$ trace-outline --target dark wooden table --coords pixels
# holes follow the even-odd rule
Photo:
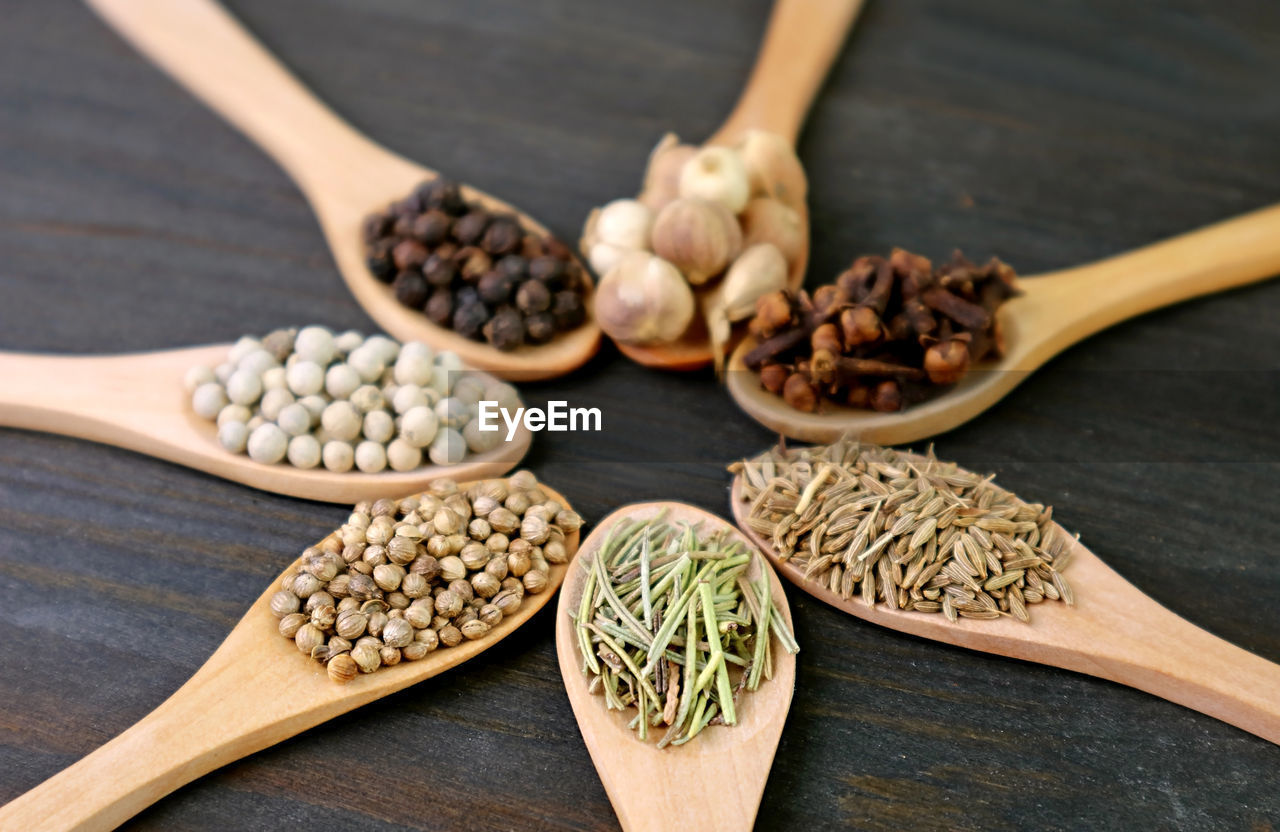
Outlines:
[[[903,246],[941,258],[957,245],[978,258],[997,253],[1028,274],[1104,256],[1280,200],[1280,5],[1266,0],[1057,0],[871,0],[800,141],[812,177],[813,281],[828,278],[856,254]],[[177,347],[308,322],[373,329],[341,284],[305,202],[277,167],[70,0],[8,0],[0,37],[0,347],[95,353]],[[1259,738],[1137,691],[1063,671],[963,651],[875,628],[791,593],[802,651],[795,701],[759,817],[761,829],[1273,829],[1280,821],[1280,750]],[[569,240],[590,206],[635,191],[647,151],[665,129],[695,140],[710,133],[731,103],[752,59],[768,2],[414,2],[410,0],[234,0],[233,11],[338,111],[386,145],[524,206]],[[1118,327],[1062,355],[980,420],[937,439],[938,451],[1047,503],[1107,561],[1175,612],[1270,660],[1280,660],[1280,326],[1280,282],[1184,304]],[[342,508],[267,495],[128,452],[58,437],[0,429],[0,803],[39,783],[146,715],[202,663],[273,574],[345,516]],[[374,704],[195,782],[131,821],[137,829],[613,829],[617,824],[579,737],[556,670],[549,610],[469,666]],[[525,388],[529,401],[563,398],[605,411],[601,436],[540,435],[527,462],[593,521],[625,501],[671,497],[726,512],[726,463],[771,441],[706,374],[664,375],[634,367],[610,348],[574,377]]]

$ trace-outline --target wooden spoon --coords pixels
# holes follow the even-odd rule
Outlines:
[[[853,22],[864,0],[776,0],[757,59],[746,86],[728,118],[707,144],[732,145],[749,129],[761,129],[787,138],[794,146],[806,115]],[[677,370],[692,370],[711,364],[714,356],[706,328],[696,323],[678,342],[649,345],[618,344],[619,350],[636,362],[653,367]],[[789,270],[788,282],[794,290],[802,285],[809,258],[807,206],[800,211],[804,229],[805,246]]]
[[[881,413],[824,403],[815,414],[798,411],[761,387],[758,375],[745,367],[743,358],[756,342],[747,338],[730,358],[727,382],[730,393],[744,411],[774,431],[809,442],[828,443],[847,435],[884,445],[908,443],[953,429],[992,406],[1035,370],[1072,345],[1113,324],[1169,304],[1280,275],[1280,206],[1273,206],[1108,259],[1023,280],[1024,295],[1006,303],[999,315],[1007,347],[1003,359],[977,364],[955,388],[898,413]]]
[[[255,488],[301,498],[344,503],[418,491],[435,478],[473,479],[496,476],[512,469],[527,452],[532,436],[522,424],[511,442],[452,466],[427,465],[409,472],[335,473],[322,468],[301,469],[285,463],[267,465],[227,451],[217,441],[217,426],[193,413],[182,380],[188,368],[198,365],[214,366],[224,360],[232,345],[216,345],[177,350],[114,356],[70,357],[0,352],[0,425],[56,433],[122,447],[210,473]]]
[[[580,548],[582,554],[567,578],[557,609],[556,637],[558,661],[572,707],[586,745],[624,830],[629,832],[687,830],[703,832],[747,830],[752,827],[793,694],[796,656],[780,649],[774,652],[773,677],[751,693],[743,693],[737,725],[710,727],[686,745],[658,749],[654,743],[639,740],[627,725],[633,715],[606,709],[603,698],[589,693],[569,613],[580,605],[586,566],[607,538],[609,528],[622,519],[653,517],[665,508],[667,521],[701,523],[704,530],[733,529],[725,520],[690,505],[670,502],[649,502],[622,507],[599,523]],[[791,626],[790,610],[780,583],[764,560],[756,562],[769,572],[774,606]],[[747,547],[752,545],[747,537],[736,535]],[[759,578],[754,569],[747,577]]]
[[[747,505],[740,475],[734,479],[731,497],[733,515],[741,528],[788,580],[809,594],[849,614],[892,629],[954,645],[1069,669],[1128,685],[1214,717],[1275,743],[1280,743],[1280,666],[1228,643],[1167,610],[1116,573],[1077,540],[1065,574],[1073,586],[1075,606],[1055,602],[1036,604],[1030,610],[1030,624],[1008,617],[995,620],[961,619],[953,624],[940,614],[893,610],[880,603],[871,608],[858,599],[847,600],[823,586],[804,579],[803,571],[789,562],[781,561],[771,542],[752,532],[746,524]]]
[[[458,354],[467,365],[515,380],[535,380],[562,375],[585,363],[597,350],[601,332],[592,320],[542,346],[525,346],[507,353],[432,324],[423,314],[397,303],[389,287],[376,280],[366,267],[361,225],[365,216],[410,193],[416,186],[439,175],[376,144],[343,121],[313,95],[214,0],[87,0],[88,4],[133,45],[258,144],[290,175],[313,207],[342,276],[357,301],[382,328],[402,341],[418,340]],[[462,195],[494,212],[517,214],[527,229],[546,236],[547,228],[499,199],[465,186]]]
[[[226,764],[263,749],[350,710],[448,670],[496,644],[528,620],[551,599],[566,574],[567,565],[551,565],[547,589],[536,595],[527,594],[516,613],[503,619],[485,637],[433,652],[422,660],[386,667],[342,685],[329,679],[325,667],[298,652],[293,644],[280,636],[268,602],[278,588],[279,577],[262,594],[211,657],[176,693],[128,730],[68,768],[0,808],[0,830],[110,830],[178,788]],[[571,555],[577,550],[578,532],[566,536],[566,549]],[[540,483],[549,498],[569,506],[560,494]]]

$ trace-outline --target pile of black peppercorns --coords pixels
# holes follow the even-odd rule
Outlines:
[[[408,196],[366,219],[364,230],[368,267],[377,279],[390,284],[399,303],[423,311],[430,321],[474,340],[484,340],[499,350],[513,350],[524,344],[545,344],[558,333],[578,327],[585,318],[584,294],[590,283],[567,246],[555,239],[526,232],[515,215],[496,214],[464,200],[457,184],[441,178],[424,183]]]

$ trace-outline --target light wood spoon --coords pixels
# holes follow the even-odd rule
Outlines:
[[[606,709],[603,698],[589,693],[569,612],[580,605],[586,566],[606,539],[610,528],[620,520],[649,518],[666,509],[666,520],[676,523],[701,523],[705,532],[729,527],[748,548],[756,547],[723,519],[690,505],[670,502],[649,502],[622,507],[600,522],[580,547],[580,556],[571,566],[557,609],[556,638],[559,666],[580,731],[624,831],[631,832],[670,832],[677,829],[722,832],[752,828],[794,691],[796,657],[779,648],[773,653],[773,679],[763,682],[756,691],[742,694],[738,725],[709,727],[686,745],[658,749],[653,742],[640,741],[626,725],[635,714]],[[791,626],[790,610],[779,580],[762,558],[756,562],[769,572],[774,606]],[[759,578],[754,570],[747,577]]]
[[[104,356],[54,356],[0,352],[0,425],[65,435],[113,445],[187,466],[262,490],[307,499],[345,503],[422,490],[430,481],[444,476],[460,480],[497,476],[513,468],[528,450],[532,436],[522,424],[511,442],[452,466],[426,465],[410,472],[334,473],[322,468],[300,469],[286,463],[267,465],[225,450],[217,441],[217,425],[199,417],[190,409],[190,397],[182,384],[186,371],[196,365],[214,366],[224,361],[232,345],[226,344],[158,352]]]
[[[421,660],[383,668],[342,685],[329,679],[325,667],[300,653],[292,642],[280,636],[268,602],[278,588],[279,576],[255,602],[217,650],[186,684],[147,716],[110,742],[0,809],[0,832],[110,830],[180,787],[224,765],[265,748],[348,711],[450,669],[489,648],[521,626],[550,600],[566,575],[567,565],[552,565],[547,588],[537,595],[526,594],[515,614],[505,618],[483,638],[436,650]],[[572,556],[578,545],[578,532],[566,536],[566,549]],[[548,497],[568,506],[563,496],[541,483]]]
[[[780,135],[795,144],[805,117],[865,0],[776,0],[753,70],[731,114],[707,144],[733,145],[748,129],[760,129]],[[697,321],[677,342],[651,345],[618,344],[619,350],[636,362],[652,367],[676,370],[693,370],[712,364],[714,356],[706,328]],[[805,245],[789,269],[788,282],[793,289],[802,286],[809,258],[807,206],[800,212],[804,228]]]
[[[507,353],[432,324],[423,314],[397,303],[389,287],[376,280],[366,266],[361,230],[363,218],[402,197],[438,174],[382,147],[343,121],[301,84],[229,14],[213,0],[85,0],[130,43],[263,148],[294,180],[315,211],[342,277],[360,305],[383,329],[402,341],[421,340],[438,349],[455,351],[467,365],[511,379],[530,380],[561,376],[586,362],[596,352],[601,335],[593,319],[541,346],[525,346]],[[472,188],[463,187],[465,199],[483,204],[490,211],[517,214],[527,229],[545,235],[547,228],[500,200]]]
[[[1280,743],[1280,666],[1224,641],[1167,610],[1124,579],[1077,541],[1065,573],[1073,587],[1075,606],[1054,602],[1037,604],[1030,608],[1030,624],[1006,616],[997,620],[961,619],[953,624],[940,614],[893,610],[880,603],[871,608],[858,599],[847,600],[823,586],[804,579],[803,571],[788,561],[781,561],[771,542],[752,532],[746,524],[747,504],[738,475],[731,491],[732,510],[737,523],[784,576],[803,591],[849,614],[892,629],[954,645],[1073,670],[1134,687],[1221,720],[1275,743]]]
[[[754,339],[743,340],[731,357],[726,380],[730,393],[744,411],[774,431],[804,441],[827,444],[847,435],[883,445],[904,444],[951,430],[985,411],[1057,354],[1106,327],[1163,306],[1280,275],[1280,206],[1273,206],[1095,263],[1021,280],[1023,295],[1007,302],[998,313],[1007,346],[1003,359],[977,364],[955,388],[897,413],[881,413],[824,403],[816,413],[802,413],[761,387],[758,375],[746,367],[742,358],[755,344]]]

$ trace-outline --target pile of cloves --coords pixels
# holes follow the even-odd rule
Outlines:
[[[554,238],[528,232],[514,215],[492,213],[479,205],[465,201],[457,184],[439,177],[425,183],[386,210],[367,217],[363,230],[368,268],[378,280],[390,284],[396,298],[403,306],[422,311],[432,322],[474,340],[482,340],[507,352],[525,344],[540,345],[584,322],[586,311],[584,300],[590,281],[565,245]]]
[[[832,283],[812,292],[776,292],[759,299],[749,331],[759,342],[744,356],[747,367],[759,373],[763,386],[800,411],[813,412],[824,399],[846,406],[895,412],[961,380],[973,362],[1002,355],[1003,344],[996,312],[1004,301],[1019,294],[1013,269],[995,257],[983,266],[974,265],[957,250],[949,261],[936,269],[928,258],[895,248],[889,257],[861,256]]]

